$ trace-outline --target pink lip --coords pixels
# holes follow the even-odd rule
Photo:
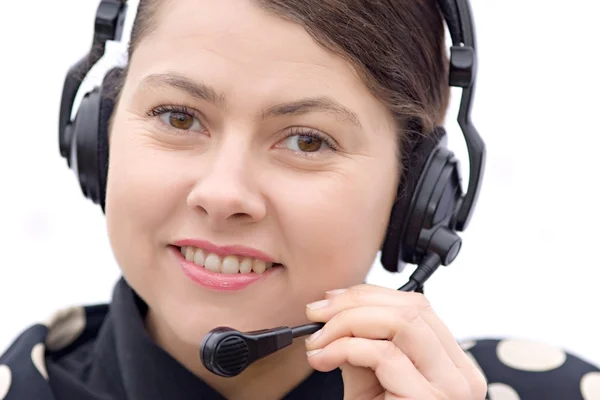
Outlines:
[[[200,285],[207,288],[219,291],[236,291],[241,290],[258,281],[266,278],[281,269],[281,266],[271,268],[260,274],[252,272],[251,273],[225,274],[217,273],[210,271],[205,268],[187,260],[181,253],[180,249],[176,247],[170,246],[170,249],[179,263],[184,272],[191,280]]]
[[[256,249],[251,248],[239,245],[218,246],[207,241],[188,239],[175,242],[175,245],[179,247],[191,246],[205,250],[209,253],[213,253],[222,257],[230,255],[235,255],[243,257],[255,258],[267,262],[275,262],[274,258],[267,254]]]

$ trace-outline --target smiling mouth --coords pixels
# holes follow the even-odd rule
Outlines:
[[[234,255],[229,255],[222,257],[216,254],[208,252],[202,249],[191,246],[183,246],[178,249],[186,260],[215,273],[228,274],[245,274],[252,273],[261,274],[268,270],[282,266],[282,264],[269,262],[251,257],[241,257]]]

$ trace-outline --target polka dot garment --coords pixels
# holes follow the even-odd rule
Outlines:
[[[224,399],[220,395],[186,370],[148,338],[143,325],[143,317],[147,307],[122,278],[116,286],[110,309],[108,305],[74,307],[58,312],[46,323],[35,324],[21,334],[0,358],[0,400],[163,400],[169,398],[186,399]],[[488,378],[488,400],[600,400],[600,369],[559,348],[533,341],[510,339],[484,339],[461,342],[461,346]],[[328,373],[315,373],[286,396],[284,400],[326,399],[343,399],[342,379],[339,370]]]

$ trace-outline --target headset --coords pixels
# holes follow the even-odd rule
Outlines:
[[[455,260],[463,243],[457,232],[464,231],[469,223],[479,195],[485,164],[485,145],[470,118],[476,80],[477,62],[474,23],[469,0],[436,0],[452,39],[448,80],[449,86],[463,89],[457,119],[464,138],[469,156],[469,179],[467,191],[463,193],[462,182],[458,160],[448,148],[445,128],[440,126],[425,135],[419,135],[407,157],[406,169],[402,175],[381,250],[381,263],[389,272],[401,272],[407,263],[418,265],[406,284],[398,290],[423,292],[423,285],[440,265],[447,266]],[[84,195],[105,210],[105,195],[108,164],[108,127],[114,104],[116,80],[123,68],[114,68],[106,74],[101,84],[85,94],[73,119],[74,103],[83,78],[105,53],[107,41],[121,41],[127,9],[127,0],[101,0],[96,13],[94,35],[90,51],[78,62],[69,69],[64,82],[59,119],[59,145],[61,156],[66,159],[70,168],[75,172]],[[245,333],[222,327],[215,329],[205,337],[200,355],[205,366],[214,373],[223,376],[235,376],[253,362],[290,344],[293,339],[317,331],[323,324],[311,324],[293,328],[284,327]]]

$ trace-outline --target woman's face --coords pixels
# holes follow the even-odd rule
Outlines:
[[[362,283],[371,266],[384,236],[398,181],[395,126],[384,105],[374,98],[347,62],[319,46],[301,27],[267,13],[248,1],[178,0],[159,10],[156,29],[144,37],[131,60],[129,71],[114,118],[111,140],[106,212],[112,249],[126,279],[148,304],[160,330],[182,343],[198,346],[203,335],[216,326],[223,325],[246,330],[305,323],[305,304],[322,298],[325,291]],[[276,264],[249,285],[240,284],[240,276],[212,277],[207,269],[234,271],[254,266],[255,271],[243,276],[256,276],[265,265],[238,248],[214,250],[206,242],[219,246],[243,246],[263,252]],[[187,264],[178,247],[192,243]],[[198,265],[194,270],[192,258],[197,257]],[[206,287],[207,280],[219,287]]]

